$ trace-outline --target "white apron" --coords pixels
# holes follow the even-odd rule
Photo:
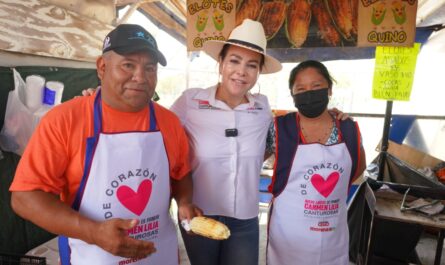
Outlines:
[[[158,251],[144,259],[137,260],[114,256],[95,245],[91,245],[81,240],[61,237],[59,242],[62,264],[139,264],[152,265],[159,264],[178,265],[178,249],[176,231],[169,214],[170,194],[169,166],[162,136],[160,131],[156,131],[156,124],[152,102],[150,102],[150,130],[145,132],[102,133],[101,128],[101,108],[100,93],[95,99],[95,132],[99,131],[93,139],[88,139],[85,172],[73,208],[78,210],[81,214],[94,220],[101,221],[113,218],[138,219],[139,223],[136,227],[128,231],[129,235],[134,238],[153,242]]]
[[[349,236],[347,224],[347,207],[346,202],[352,163],[346,144],[342,143],[328,146],[316,143],[310,144],[300,143],[295,154],[287,184],[282,192],[274,199],[270,217],[267,253],[267,265],[345,265],[349,264],[348,250],[349,244]]]

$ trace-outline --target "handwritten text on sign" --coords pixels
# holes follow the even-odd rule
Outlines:
[[[420,43],[415,43],[413,47],[386,47],[380,46],[376,48],[376,55],[372,94],[373,98],[379,99],[409,101],[413,82],[417,56],[420,49]]]

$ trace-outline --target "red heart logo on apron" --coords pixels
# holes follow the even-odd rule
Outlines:
[[[338,172],[334,172],[330,174],[326,180],[320,175],[318,174],[314,174],[311,179],[312,184],[318,192],[326,198],[331,194],[337,183],[339,179],[339,174]]]
[[[140,183],[136,193],[130,187],[123,185],[118,188],[116,194],[118,199],[123,206],[132,212],[139,216],[141,215],[149,201],[151,195],[152,189],[152,182],[149,180],[145,180]]]

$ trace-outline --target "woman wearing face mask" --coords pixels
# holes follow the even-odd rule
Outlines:
[[[366,162],[358,124],[349,119],[342,121],[337,121],[327,108],[332,91],[333,80],[325,66],[317,61],[306,61],[301,63],[290,72],[289,87],[298,111],[275,119],[276,139],[275,165],[272,183],[269,188],[274,197],[270,212],[267,253],[267,265],[303,264],[320,265],[349,265],[348,251],[349,237],[347,222],[347,196],[350,185],[365,169]]]
[[[266,54],[266,38],[261,23],[246,18],[242,24],[234,29],[226,41],[207,41],[204,46],[204,51],[219,62],[220,82],[206,89],[194,88],[186,90],[172,106],[171,110],[178,115],[188,134],[192,151],[192,172],[194,187],[193,201],[202,209],[205,215],[226,224],[232,233],[227,240],[219,241],[188,234],[181,230],[187,252],[192,265],[238,265],[257,265],[259,248],[258,200],[258,188],[260,172],[264,158],[268,128],[272,121],[272,113],[267,98],[260,94],[250,94],[250,90],[255,84],[260,74],[274,73],[282,68],[280,62]]]

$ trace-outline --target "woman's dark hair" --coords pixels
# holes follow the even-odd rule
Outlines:
[[[228,50],[232,44],[224,44],[222,49],[221,50],[219,54],[219,58],[221,58],[221,60],[224,60],[227,54]],[[265,57],[262,53],[261,55],[260,67],[260,71],[261,71],[264,65],[265,61]]]
[[[317,70],[326,80],[328,82],[329,88],[332,88],[333,82],[335,82],[335,80],[333,79],[325,65],[318,61],[312,60],[306,60],[308,61],[304,61],[299,64],[294,68],[292,70],[289,77],[289,88],[291,91],[295,81],[295,79],[298,73],[308,68],[313,68]]]

